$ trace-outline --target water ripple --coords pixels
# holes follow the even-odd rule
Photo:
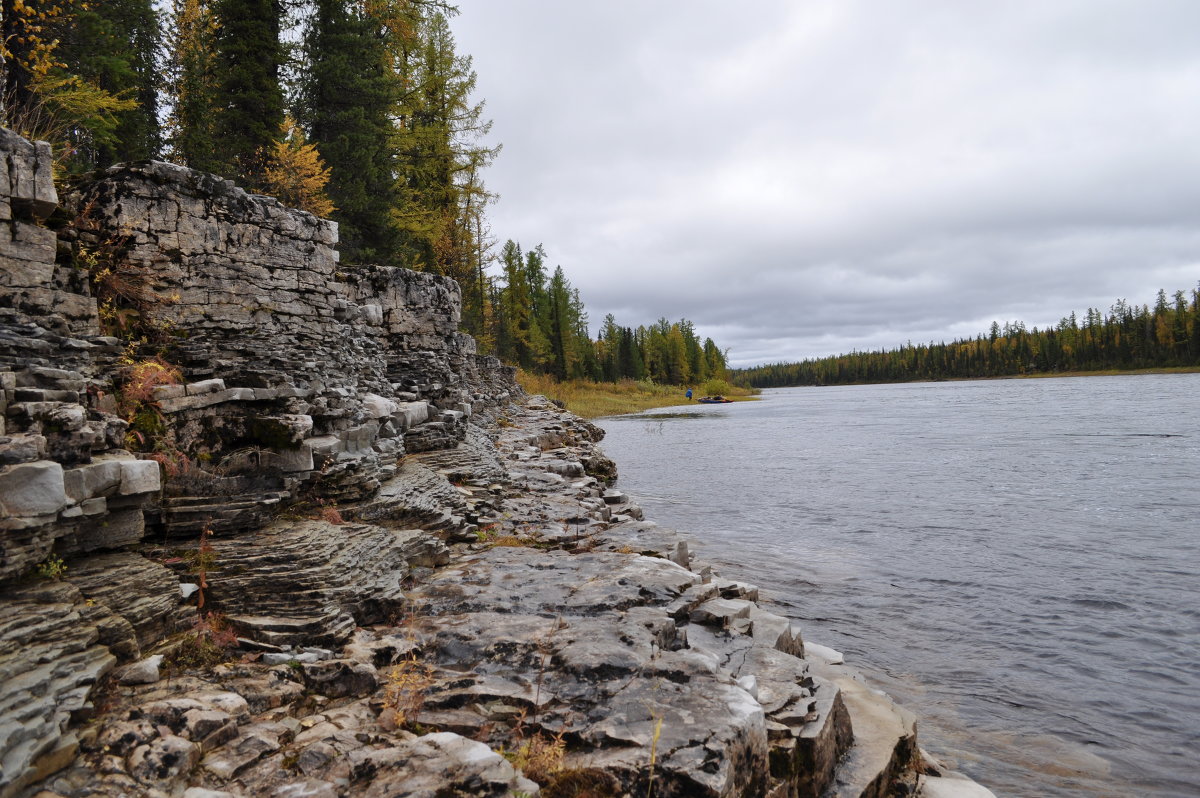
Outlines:
[[[693,533],[703,556],[718,563],[723,573],[759,584],[767,598],[803,627],[805,638],[838,648],[919,715],[924,746],[956,758],[959,766],[1001,795],[1196,797],[1200,792],[1194,752],[1200,748],[1200,551],[1194,519],[1200,512],[1200,444],[1187,431],[1200,425],[1200,375],[1150,375],[1134,377],[770,390],[761,402],[726,406],[718,413],[684,413],[703,425],[660,412],[648,437],[644,415],[603,420],[606,452],[620,464],[622,488],[637,497],[651,520]],[[702,489],[694,483],[697,470],[707,475]]]

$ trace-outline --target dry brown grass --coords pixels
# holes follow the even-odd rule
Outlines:
[[[582,380],[558,381],[548,376],[518,371],[517,379],[523,389],[530,394],[539,394],[563,402],[569,411],[584,418],[594,418],[638,412],[649,409],[689,404],[684,387],[659,385],[646,380],[638,381],[626,379],[613,383],[596,383]],[[710,381],[701,386],[693,387],[694,397],[705,395],[702,391],[712,385],[722,389],[708,393],[722,393],[732,399],[751,399],[756,392],[721,382]]]
[[[564,769],[566,746],[564,731],[552,736],[539,731],[527,732],[523,715],[513,729],[514,747],[510,749],[501,748],[500,752],[516,768],[522,771],[526,777],[540,784],[546,784],[558,773]]]

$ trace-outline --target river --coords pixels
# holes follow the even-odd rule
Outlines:
[[[1141,796],[1195,798],[1200,789],[1200,373],[780,389],[764,391],[761,401],[719,405],[695,405],[603,419],[604,449],[620,466],[619,486],[641,503],[649,520],[687,532],[723,574],[758,584],[777,611],[798,621],[806,639],[839,649],[878,686],[918,715],[920,742],[1002,796]]]

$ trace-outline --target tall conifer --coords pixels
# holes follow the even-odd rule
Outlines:
[[[136,106],[114,114],[114,124],[102,134],[81,130],[75,134],[79,149],[75,158],[81,167],[106,166],[116,162],[157,157],[162,144],[158,113],[160,31],[158,16],[150,0],[108,0],[99,4],[91,4],[77,14],[73,24],[65,33],[58,55],[67,70],[113,95],[135,100]]]
[[[458,55],[445,12],[426,9],[421,15],[416,48],[406,48],[397,66],[403,88],[396,111],[400,121],[397,137],[401,182],[401,203],[397,214],[415,265],[469,283],[474,274],[472,231],[468,220],[471,204],[487,203],[489,196],[482,185],[481,174],[498,150],[478,143],[491,127],[482,117],[483,105],[472,99],[476,78],[469,57]]]
[[[397,201],[391,113],[396,93],[395,75],[389,64],[389,32],[377,17],[352,0],[315,0],[315,13],[304,42],[307,69],[301,87],[301,118],[331,173],[327,191],[337,210],[332,217],[340,223],[341,252],[349,261],[396,262],[400,237],[394,217]]]
[[[217,139],[216,117],[218,84],[215,46],[216,22],[208,0],[173,0],[170,29],[167,43],[170,53],[167,76],[171,110],[168,119],[167,141],[171,160],[204,171],[219,172],[222,168]]]
[[[217,67],[219,111],[216,120],[219,149],[227,155],[226,174],[240,178],[253,188],[259,187],[268,154],[279,137],[284,117],[283,91],[280,82],[280,70],[284,62],[284,49],[280,39],[283,9],[280,0],[215,0],[213,7],[216,19],[215,44]]]

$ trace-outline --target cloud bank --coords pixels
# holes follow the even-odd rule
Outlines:
[[[596,325],[609,311],[627,326],[686,317],[729,350],[737,366],[972,336],[997,319],[1044,326],[1090,306],[1106,309],[1118,298],[1151,303],[1157,289],[1191,289],[1200,277],[1200,27],[1200,4],[1185,0],[965,3],[949,0],[759,2],[738,6],[706,0],[616,0],[588,5],[533,0],[462,0],[454,26],[461,52],[472,55],[495,138],[505,146],[487,181],[501,197],[491,213],[495,234],[531,246],[539,242],[579,289]]]

